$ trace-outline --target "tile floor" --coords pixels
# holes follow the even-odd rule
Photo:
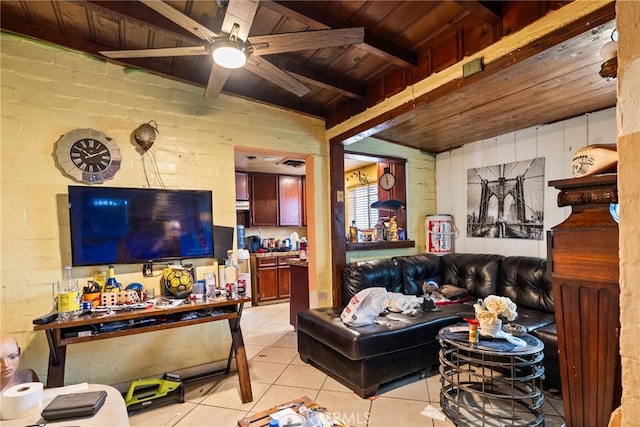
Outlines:
[[[352,426],[365,427],[426,427],[450,427],[454,425],[450,420],[437,421],[420,413],[429,405],[439,409],[439,397],[440,383],[437,372],[429,373],[425,379],[417,375],[382,388],[376,399],[362,399],[350,390],[318,370],[302,362],[298,356],[295,330],[289,325],[289,303],[256,307],[245,308],[241,322],[249,365],[254,401],[245,404],[241,403],[237,377],[233,371],[228,375],[222,375],[185,384],[185,403],[170,404],[153,409],[140,411],[130,416],[131,427],[166,426],[189,427],[204,426],[235,427],[238,420],[248,415],[305,395],[314,400]],[[546,427],[559,427],[564,425],[562,402],[547,395],[544,410]],[[495,419],[486,425],[506,427],[505,420]]]

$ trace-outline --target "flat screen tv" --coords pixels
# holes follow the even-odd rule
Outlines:
[[[71,237],[72,261],[73,266],[133,263],[144,263],[177,259],[200,258],[210,258],[214,256],[212,209],[212,191],[190,190],[140,189],[130,188],[69,186],[69,206]]]

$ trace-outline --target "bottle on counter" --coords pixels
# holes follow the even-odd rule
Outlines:
[[[358,232],[355,219],[354,221],[353,219],[352,224],[349,228],[350,242],[357,242],[358,240]]]
[[[396,217],[394,216],[395,217],[391,217],[390,221],[389,230],[389,235],[388,240],[391,241],[397,241],[398,239],[398,229]]]
[[[71,266],[66,266],[63,275],[62,281],[58,282],[57,311],[58,309],[58,321],[64,321],[69,320],[77,316],[80,312],[80,291],[77,282],[72,275],[72,270]]]
[[[212,271],[207,271],[205,274],[205,294],[207,299],[212,299],[216,297],[216,277],[214,272]]]

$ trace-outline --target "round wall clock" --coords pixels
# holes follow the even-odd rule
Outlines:
[[[76,129],[63,135],[57,143],[55,152],[59,166],[69,176],[79,181],[91,184],[104,182],[111,179],[120,168],[121,158],[120,150],[115,142],[103,133],[92,129]]]

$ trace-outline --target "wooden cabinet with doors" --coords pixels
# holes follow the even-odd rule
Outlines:
[[[597,427],[607,425],[611,413],[621,402],[621,363],[619,351],[620,322],[619,317],[619,288],[618,225],[610,213],[610,203],[617,203],[617,176],[612,174],[552,181],[548,184],[559,189],[558,206],[571,206],[572,213],[565,221],[551,229],[548,234],[548,258],[551,271],[565,418],[567,427]]]
[[[271,256],[260,256],[255,258],[255,291],[256,299],[254,302],[258,305],[262,303],[277,302],[288,299],[290,294],[291,282],[291,275],[288,260],[297,256],[295,255],[275,255]]]
[[[245,201],[249,201],[250,199],[249,174],[242,172],[236,172],[235,175],[236,200]]]
[[[301,226],[302,222],[302,180],[300,176],[278,175],[278,196],[279,226]]]
[[[278,176],[273,174],[252,174],[251,180],[251,220],[252,226],[278,226]]]

